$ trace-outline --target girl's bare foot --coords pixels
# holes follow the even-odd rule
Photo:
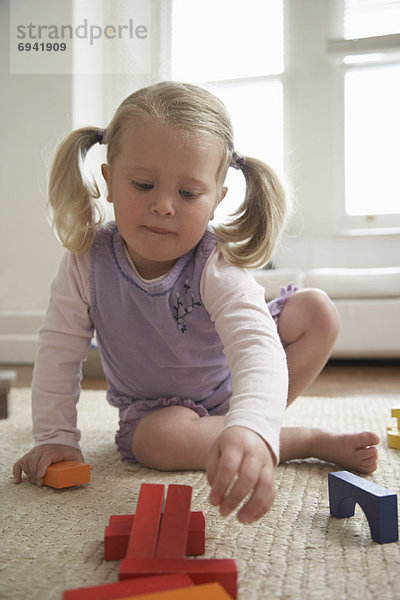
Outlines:
[[[377,466],[377,458],[378,454],[376,446],[380,441],[378,436],[372,432],[365,432],[350,434],[336,434],[321,430],[317,431],[315,435],[314,446],[315,450],[313,455],[317,458],[340,465],[340,466],[363,473],[370,473],[376,470]]]
[[[379,438],[374,432],[365,432],[349,434],[339,434],[319,429],[302,428],[283,428],[281,432],[281,462],[292,459],[314,457],[332,463],[337,464],[345,468],[363,473],[371,473],[376,470],[378,453],[375,446],[380,442]]]

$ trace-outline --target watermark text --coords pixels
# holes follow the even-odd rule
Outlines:
[[[128,24],[109,25],[103,26],[93,24],[89,24],[88,19],[84,19],[82,24],[75,27],[68,24],[57,25],[39,24],[30,23],[26,25],[21,24],[16,26],[16,38],[19,40],[40,40],[44,39],[53,40],[79,39],[88,40],[91,46],[97,40],[102,38],[111,39],[134,39],[143,40],[148,37],[148,31],[147,26],[142,24],[136,25],[133,19],[129,19]]]

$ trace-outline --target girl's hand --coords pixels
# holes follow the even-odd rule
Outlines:
[[[22,480],[22,472],[26,473],[29,481],[34,484],[41,486],[47,469],[51,464],[67,460],[73,460],[83,462],[83,457],[80,450],[66,445],[56,444],[46,444],[35,447],[31,450],[15,463],[13,467],[13,474],[15,483],[19,484]]]
[[[211,504],[220,507],[220,514],[225,517],[234,510],[248,494],[251,494],[247,502],[238,512],[238,520],[243,523],[251,523],[262,517],[271,507],[275,498],[274,477],[274,465],[269,447],[259,435],[247,428],[235,426],[227,429],[217,438],[211,450],[206,469],[208,481],[211,487],[210,500]]]

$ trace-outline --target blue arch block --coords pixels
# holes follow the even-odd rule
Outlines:
[[[367,480],[346,471],[329,473],[328,478],[330,513],[335,518],[347,518],[354,515],[355,503],[359,504],[365,514],[369,524],[372,539],[380,544],[398,541],[398,519],[397,498],[396,494]]]

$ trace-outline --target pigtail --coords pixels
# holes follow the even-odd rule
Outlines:
[[[234,265],[249,269],[260,268],[266,265],[270,260],[283,228],[287,212],[286,196],[282,184],[273,170],[265,163],[257,159],[243,156],[240,167],[246,180],[246,192],[244,201],[238,209],[232,216],[232,222],[214,227],[219,243],[219,249],[227,262]]]
[[[103,220],[98,206],[94,201],[101,196],[96,181],[88,181],[85,177],[83,171],[83,165],[86,154],[93,145],[99,141],[99,129],[92,127],[86,127],[74,131],[67,136],[56,152],[51,169],[49,181],[49,204],[52,210],[52,223],[63,246],[78,254],[83,253],[88,250],[92,243],[96,229]]]

